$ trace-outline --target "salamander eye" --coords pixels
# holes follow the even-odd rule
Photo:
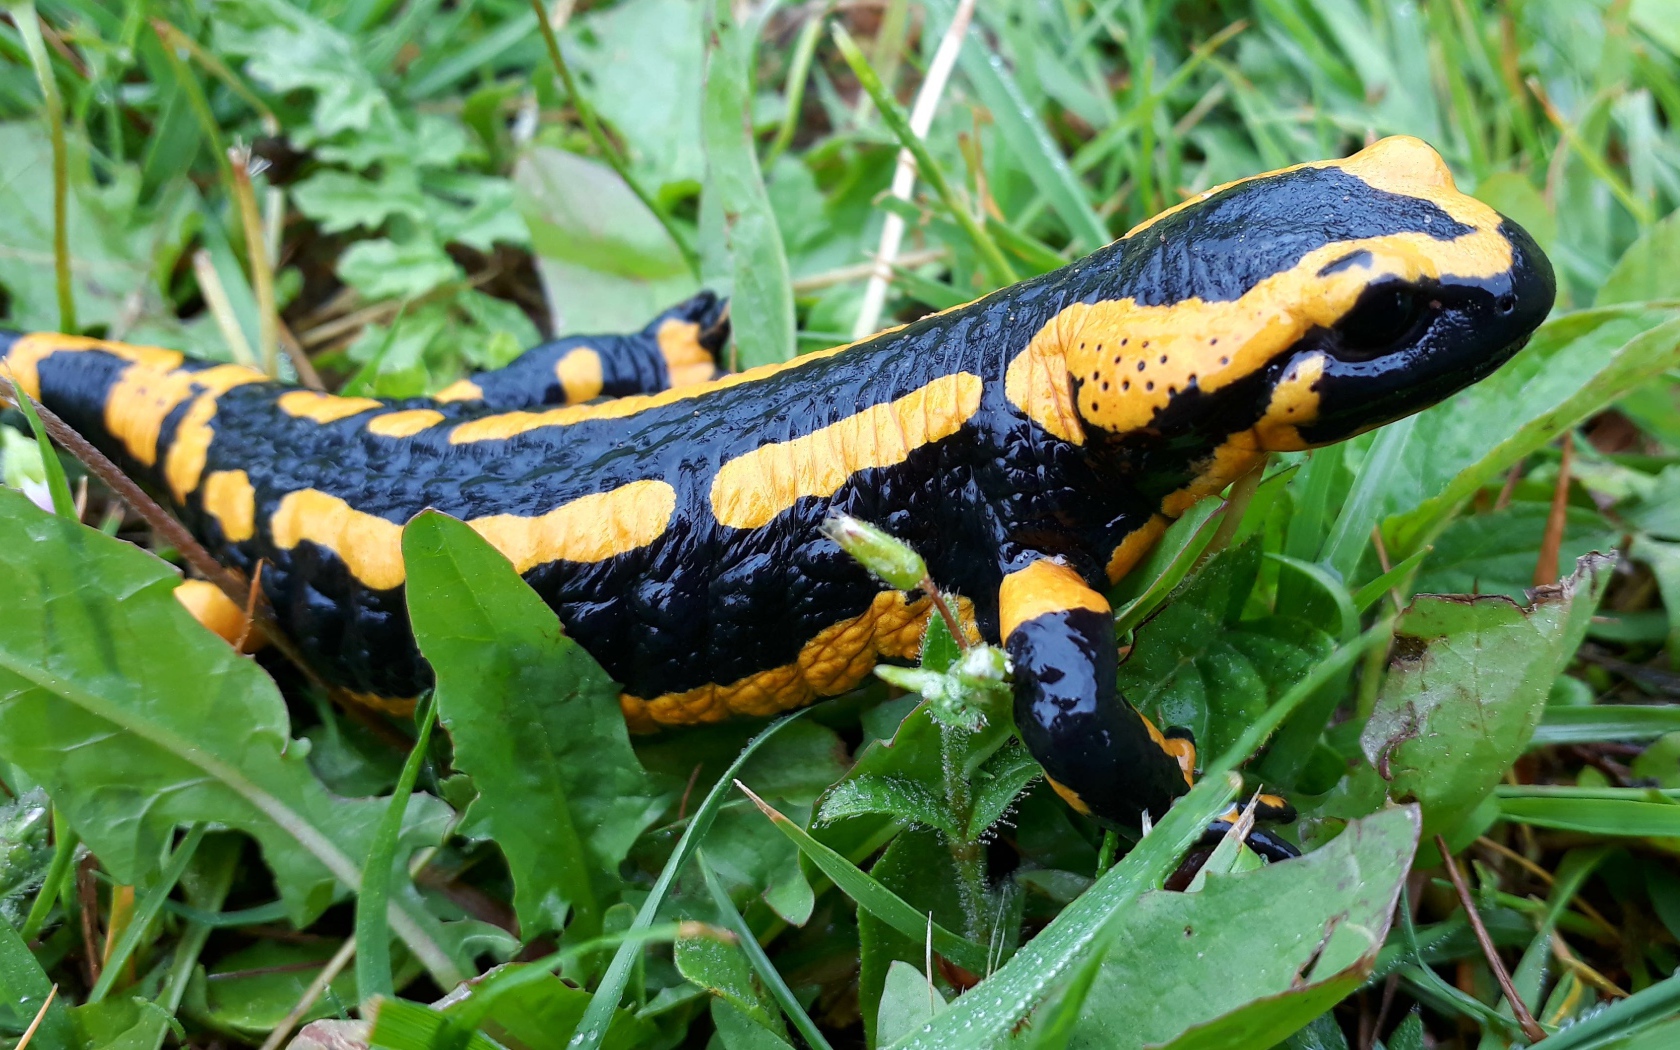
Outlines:
[[[1391,351],[1412,334],[1426,310],[1427,301],[1402,285],[1385,285],[1367,290],[1348,314],[1335,326],[1340,356],[1355,360],[1369,359]]]

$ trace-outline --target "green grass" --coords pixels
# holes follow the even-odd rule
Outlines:
[[[879,324],[910,319],[1073,260],[1190,193],[1274,166],[1348,153],[1377,135],[1418,134],[1442,151],[1463,187],[1525,224],[1559,268],[1559,310],[1509,368],[1425,415],[1317,454],[1275,457],[1262,483],[1190,513],[1112,597],[1132,650],[1120,683],[1159,722],[1192,726],[1211,765],[1293,798],[1308,859],[1275,869],[1223,848],[1188,894],[1158,891],[1202,823],[1236,791],[1216,774],[1138,843],[1103,835],[1038,782],[985,678],[936,625],[923,668],[895,676],[931,698],[890,697],[884,682],[790,721],[628,738],[607,679],[470,531],[427,516],[405,538],[413,622],[439,677],[434,735],[406,721],[348,716],[289,675],[276,679],[197,629],[166,593],[172,574],[129,543],[47,517],[10,492],[0,501],[0,1046],[20,1037],[59,986],[29,1045],[139,1048],[282,1040],[295,1020],[372,1018],[386,1047],[1096,1046],[1410,1048],[1521,1045],[1522,1031],[1446,880],[1432,835],[1454,850],[1519,997],[1559,1048],[1669,1046],[1680,1010],[1680,466],[1680,10],[1671,2],[982,0],[917,154],[924,175],[907,201],[885,197],[912,108],[957,0],[763,6],[668,0],[559,5],[557,64],[529,1],[36,0],[0,22],[0,323],[162,344],[221,361],[295,343],[334,389],[406,397],[506,362],[545,333],[629,329],[701,285],[730,292],[743,366],[842,342],[857,324],[884,218],[897,212],[909,229]],[[4,480],[76,509],[22,416],[7,416]],[[95,483],[84,520],[121,526],[123,513]],[[1565,502],[1554,512],[1565,436],[1574,444]],[[1526,600],[1536,576],[1563,584]]]

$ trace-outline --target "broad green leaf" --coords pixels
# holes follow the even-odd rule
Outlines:
[[[1554,586],[1540,589],[1527,609],[1506,597],[1419,595],[1407,610],[1397,629],[1394,660],[1360,740],[1365,756],[1389,781],[1393,796],[1418,800],[1430,831],[1449,832],[1482,801],[1526,747],[1539,722],[1554,680],[1577,649],[1610,578],[1615,558],[1595,554],[1582,559],[1572,575]]]
[[[515,202],[528,227],[556,335],[637,330],[658,312],[697,290],[680,250],[657,220],[609,166],[559,149],[539,145],[528,150],[514,166]]]
[[[436,674],[439,717],[454,743],[456,767],[472,776],[479,793],[474,812],[506,855],[514,884],[514,904],[524,939],[561,928],[571,910],[584,937],[600,932],[598,886],[610,886],[633,841],[659,816],[668,799],[655,792],[630,748],[614,684],[576,643],[563,636],[557,617],[519,577],[509,562],[466,525],[437,513],[423,513],[403,530],[410,615],[420,647]]]
[[[890,1041],[876,1028],[887,982],[894,966],[901,963],[913,966],[918,973],[926,964],[926,916],[931,914],[935,922],[950,928],[961,928],[964,918],[955,890],[959,875],[947,846],[935,832],[911,828],[895,837],[871,868],[870,876],[923,914],[924,929],[916,933],[902,931],[861,908],[858,917],[860,970],[859,975],[859,1004],[870,1046],[886,1046]],[[927,992],[926,980],[920,980],[924,1003]]]
[[[1412,586],[1413,593],[1462,594],[1501,594],[1520,600],[1533,583],[1538,557],[1550,515],[1550,503],[1516,501],[1503,509],[1455,518],[1436,538]],[[1587,508],[1571,507],[1567,510],[1559,560],[1565,569],[1590,552],[1614,550],[1621,536],[1601,515]]]
[[[0,1032],[20,1036],[46,1005],[53,991],[53,983],[8,920],[0,919]],[[80,1045],[63,999],[54,998],[36,1034],[45,1050],[72,1050]]]
[[[45,787],[73,827],[120,883],[146,884],[156,875],[163,845],[177,825],[207,820],[256,837],[293,921],[305,925],[346,888],[360,884],[359,859],[365,855],[384,802],[334,799],[316,780],[291,736],[285,706],[274,684],[258,667],[201,627],[171,595],[178,578],[164,563],[128,544],[44,514],[15,492],[0,493],[0,641],[0,757],[22,768]],[[441,980],[450,985],[466,971],[446,946],[446,934],[407,886],[393,897],[391,927]],[[445,814],[437,801],[423,796],[412,804],[407,849],[438,839]]]
[[[339,947],[329,940],[304,944],[289,944],[265,939],[219,958],[189,981],[182,1011],[190,1021],[226,1035],[247,1040],[259,1039],[285,1018]],[[318,1002],[301,1018],[304,1022],[353,1010],[360,1000],[352,968],[347,967],[327,986]],[[412,977],[416,968],[411,966],[401,976]]]
[[[278,94],[306,90],[314,94],[309,125],[297,130],[305,145],[317,137],[328,138],[342,131],[364,131],[380,116],[389,116],[391,106],[354,40],[310,14],[307,8],[272,0],[239,0],[219,8],[214,37],[217,52],[247,57],[244,72],[261,86]]]
[[[453,1050],[500,1050],[495,1042],[477,1031],[464,1030],[445,1013],[427,1007],[421,1004],[399,999],[384,999],[378,1003],[368,1044],[386,1050],[442,1050],[447,1047]]]
[[[1419,840],[1421,819],[1415,807],[1400,807],[1354,822],[1334,841],[1304,858],[1232,875],[1212,875],[1198,893],[1153,892],[1143,895],[1125,915],[1120,932],[1087,999],[1071,1046],[1123,1048],[1166,1045],[1178,1050],[1238,1050],[1277,1043],[1359,987],[1372,968]]]
[[[1119,682],[1122,693],[1161,727],[1184,726],[1194,731],[1199,749],[1210,756],[1222,752],[1281,694],[1335,647],[1331,636],[1309,624],[1282,615],[1242,620],[1243,607],[1253,586],[1261,554],[1257,543],[1220,553],[1163,611],[1136,630],[1132,656],[1120,667]]]
[[[702,9],[700,4],[669,0],[630,0],[574,17],[562,41],[576,71],[590,82],[589,98],[602,118],[626,145],[632,169],[649,186],[699,183],[705,173],[699,107],[703,80]]]
[[[820,820],[829,822],[866,814],[888,815],[913,824],[936,829],[947,835],[956,836],[962,833],[944,800],[929,786],[910,779],[873,775],[847,778],[826,795],[820,813]]]
[[[187,235],[189,195],[173,190],[146,207],[138,202],[139,173],[128,165],[103,170],[112,180],[101,186],[88,169],[87,146],[72,133],[67,222],[77,320],[82,326],[107,325],[119,337],[143,318],[173,319],[154,274],[172,266]],[[52,163],[47,133],[39,121],[0,123],[0,264],[0,287],[5,288],[4,326],[18,329],[52,331],[58,328],[53,257]]]
[[[739,1010],[756,1024],[785,1037],[786,1030],[774,1002],[755,976],[739,945],[719,940],[712,936],[680,937],[674,947],[674,960],[683,977]]]
[[[702,108],[702,135],[706,156],[705,207],[720,213],[729,263],[731,317],[741,368],[788,360],[794,355],[795,316],[786,252],[758,164],[752,117],[753,34],[759,29],[757,20],[737,25],[731,6],[716,0],[704,0],[709,19],[708,48]]]
[[[930,1021],[946,1004],[944,997],[926,976],[910,963],[896,959],[891,962],[885,980],[875,1027],[875,1039],[878,1044],[890,1044],[906,1036],[916,1028]]]
[[[420,189],[416,169],[408,166],[395,166],[375,180],[335,170],[320,171],[290,187],[292,196],[300,211],[319,224],[324,233],[337,233],[360,227],[375,231],[391,218],[404,218],[418,223],[427,218],[427,202]]]
[[[1382,525],[1392,556],[1409,555],[1460,502],[1494,480],[1511,465],[1645,381],[1680,362],[1680,319],[1674,312],[1620,307],[1566,314],[1542,326],[1528,347],[1498,372],[1423,414],[1385,496],[1388,516]]]
[[[748,1016],[726,999],[717,999],[712,1002],[711,1015],[723,1050],[793,1050],[792,1045]]]
[[[1601,286],[1594,301],[1596,307],[1652,300],[1680,298],[1680,214],[1671,214],[1647,230],[1628,247]],[[1675,14],[1680,16],[1680,5],[1675,5]]]
[[[592,998],[587,991],[572,986],[551,973],[532,978],[532,964],[516,963],[497,967],[474,982],[468,995],[452,1002],[443,1012],[453,1016],[473,1016],[480,1029],[506,1046],[522,1046],[531,1050],[563,1050]],[[631,1050],[651,1044],[655,1034],[652,1025],[628,1009],[620,1011],[613,1019],[603,1046],[608,1050]],[[478,1012],[480,998],[494,994],[494,1001],[485,1015]]]
[[[439,244],[422,234],[400,243],[387,239],[357,241],[338,258],[337,274],[367,299],[415,299],[441,286],[464,278],[465,274]]]

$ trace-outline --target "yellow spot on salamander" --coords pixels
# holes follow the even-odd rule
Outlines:
[[[716,365],[712,357],[699,342],[700,327],[697,323],[672,319],[663,322],[656,334],[659,349],[667,367],[670,388],[692,386],[709,380],[716,374]]]
[[[104,407],[105,427],[110,434],[122,442],[132,456],[144,466],[152,466],[156,461],[160,431],[168,415],[189,398],[202,397],[212,400],[232,387],[267,381],[265,374],[239,365],[221,365],[198,371],[161,371],[146,363],[137,363],[127,368],[109,390]]]
[[[575,499],[545,514],[533,517],[502,514],[473,519],[468,524],[508,558],[519,572],[557,560],[585,563],[599,562],[650,544],[666,531],[674,511],[676,498],[674,488],[662,480],[643,480]]]
[[[1039,616],[1074,609],[1109,612],[1110,607],[1106,599],[1092,588],[1071,568],[1056,561],[1040,560],[1004,576],[999,593],[999,613],[1001,634],[1006,641],[1018,626]]]
[[[1092,811],[1077,792],[1050,777],[1046,776],[1046,781],[1057,794],[1072,808],[1078,813],[1087,816],[1091,815]]]
[[[350,397],[341,397],[308,390],[294,390],[281,395],[277,402],[279,408],[289,416],[307,419],[324,424],[334,422],[370,410],[384,407],[383,403],[372,398]]]
[[[445,417],[441,412],[431,409],[413,409],[382,414],[369,420],[366,428],[369,433],[382,437],[395,438],[409,437],[442,422]]]
[[[712,483],[710,502],[717,521],[740,530],[762,527],[803,497],[828,497],[859,471],[902,464],[913,450],[954,435],[978,410],[984,381],[969,372],[946,375],[889,403],[874,405],[840,421],[789,441],[769,443],[722,465]]]
[[[1115,548],[1106,567],[1106,574],[1111,583],[1116,583],[1135,567],[1155,544],[1168,526],[1167,518],[1155,514],[1145,523],[1127,535]]]
[[[243,608],[233,601],[216,586],[206,581],[189,579],[181,582],[173,591],[174,597],[197,621],[231,645],[238,643],[241,637],[245,638],[244,652],[254,652],[266,645],[267,641],[260,629],[248,624]]]
[[[582,347],[567,352],[555,363],[554,370],[557,379],[561,386],[567,404],[576,404],[588,401],[600,395],[604,384],[603,362],[599,353],[593,349]]]
[[[236,543],[248,540],[254,535],[255,494],[247,473],[243,470],[213,472],[205,479],[202,500],[205,511],[217,519],[227,540]]]
[[[449,403],[472,400],[483,400],[483,390],[476,383],[464,378],[456,381],[443,388],[434,395],[433,400],[444,403]]]
[[[291,550],[306,540],[328,549],[338,556],[354,576],[368,587],[379,591],[401,586],[405,578],[401,549],[401,525],[355,509],[341,499],[313,489],[291,492],[282,498],[269,524],[273,542],[281,549]]]
[[[739,716],[767,716],[850,690],[862,682],[880,659],[913,659],[918,655],[932,603],[924,596],[909,602],[902,592],[888,591],[879,593],[865,612],[824,629],[803,646],[794,662],[743,677],[729,684],[710,684],[645,700],[625,693],[619,701],[632,732],[651,732],[662,727],[716,722]],[[959,597],[957,614],[970,641],[980,641],[971,601]]]
[[[675,491],[666,481],[646,480],[574,499],[545,514],[529,517],[507,514],[485,516],[466,521],[523,572],[553,561],[598,562],[636,549],[657,539],[668,526],[675,504]],[[283,496],[269,526],[275,546],[289,550],[306,540],[332,551],[362,584],[377,591],[401,586],[406,578],[401,551],[401,525],[356,509],[337,497],[310,488]]]

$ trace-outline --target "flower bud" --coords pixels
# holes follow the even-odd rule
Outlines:
[[[847,515],[842,514],[827,518],[822,527],[822,532],[874,575],[892,587],[906,591],[918,589],[927,575],[926,563],[912,548],[880,529]]]

